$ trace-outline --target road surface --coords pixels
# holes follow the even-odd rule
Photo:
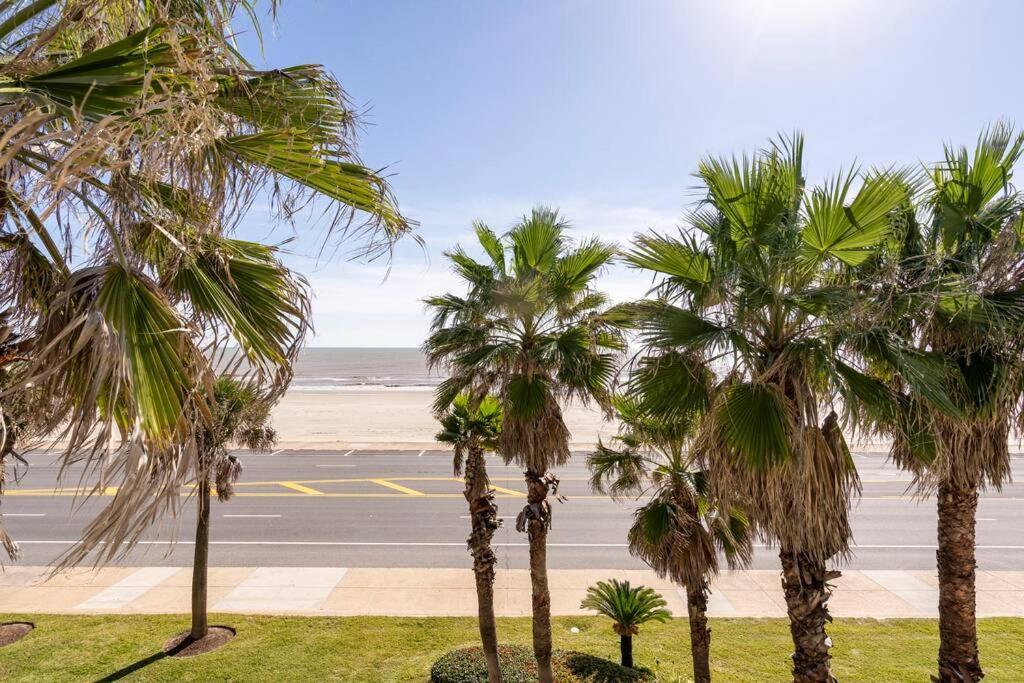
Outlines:
[[[465,545],[469,522],[460,483],[452,478],[451,454],[441,451],[284,451],[271,455],[239,454],[245,468],[235,498],[226,504],[213,503],[211,565],[225,566],[464,567],[470,561]],[[932,569],[935,563],[935,503],[905,494],[910,478],[876,454],[857,454],[856,459],[863,482],[863,496],[852,511],[856,553],[845,566],[856,569]],[[633,506],[596,495],[588,487],[584,455],[578,454],[558,472],[567,501],[555,504],[548,559],[550,568],[640,568],[644,565],[630,557],[624,542]],[[99,495],[73,506],[77,472],[67,474],[61,494],[53,495],[59,471],[51,454],[33,454],[21,481],[9,487],[1,505],[7,530],[22,544],[24,565],[47,565],[74,541],[93,513],[112,499]],[[978,565],[983,570],[1024,570],[1024,485],[1013,483],[999,492],[983,492],[978,514]],[[526,538],[514,531],[514,519],[524,500],[521,470],[489,456],[488,466],[505,526],[494,536],[501,567],[528,568]],[[153,532],[122,564],[187,566],[191,561],[195,501],[183,497],[184,510],[177,544],[172,543],[175,522]],[[758,547],[753,568],[773,569],[778,561],[773,549]],[[1014,480],[1024,480],[1024,456],[1013,457]]]

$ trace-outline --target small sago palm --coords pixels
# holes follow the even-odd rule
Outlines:
[[[438,441],[452,445],[454,449],[453,474],[464,478],[464,495],[469,505],[471,531],[467,544],[472,556],[478,602],[478,624],[483,648],[487,661],[489,683],[501,682],[493,591],[496,557],[491,544],[494,533],[502,525],[494,499],[494,490],[490,488],[485,458],[486,451],[496,451],[502,420],[501,406],[497,399],[488,395],[475,403],[468,393],[456,397],[451,406],[441,417],[442,431],[435,436]]]
[[[426,300],[433,313],[432,332],[424,347],[431,365],[445,367],[451,373],[440,389],[434,406],[442,410],[458,393],[469,390],[473,395],[495,394],[502,405],[503,421],[499,445],[503,458],[525,468],[528,502],[517,518],[517,530],[528,532],[533,606],[533,642],[540,681],[552,681],[550,603],[546,565],[546,539],[552,521],[548,493],[557,493],[557,479],[550,470],[569,460],[569,432],[562,416],[562,405],[566,400],[596,401],[603,407],[609,407],[611,383],[622,344],[621,335],[602,311],[607,298],[592,287],[598,272],[612,260],[616,249],[593,238],[574,245],[567,235],[568,224],[555,211],[538,207],[501,238],[483,224],[475,224],[477,239],[487,259],[479,262],[459,247],[446,255],[467,288],[466,295],[447,294]]]
[[[651,621],[663,622],[671,618],[671,613],[665,608],[667,604],[660,594],[648,587],[642,586],[632,587],[629,582],[612,579],[608,581],[601,581],[588,588],[586,597],[581,603],[582,608],[594,610],[613,620],[613,629],[620,637],[621,665],[633,669],[633,637],[638,634],[640,626]]]
[[[620,419],[620,431],[610,446],[601,442],[588,459],[594,489],[620,499],[627,498],[647,501],[636,511],[628,536],[630,552],[647,563],[661,577],[668,578],[686,589],[691,646],[695,683],[709,683],[711,679],[710,658],[711,631],[707,624],[706,611],[711,579],[719,572],[719,556],[724,557],[730,568],[747,566],[752,555],[752,540],[746,516],[740,510],[719,505],[711,495],[705,472],[698,468],[688,447],[693,423],[685,418],[644,414],[640,398],[624,396],[616,398],[616,411]]]
[[[938,521],[939,632],[938,679],[946,683],[975,682],[983,677],[978,651],[975,594],[975,522],[979,490],[989,486],[999,489],[1010,477],[1009,439],[1014,425],[1021,426],[1024,399],[1024,198],[1011,184],[1013,170],[1024,149],[1024,137],[1001,123],[981,134],[973,154],[965,148],[946,148],[944,161],[929,169],[918,202],[901,215],[895,278],[879,289],[879,299],[888,303],[893,317],[889,326],[911,343],[939,358],[939,363],[920,371],[947,385],[951,404],[933,400],[913,386],[913,375],[896,368],[884,377],[885,387],[865,386],[865,393],[890,391],[893,409],[887,413],[895,461],[913,472],[920,493],[937,493]]]
[[[256,452],[268,452],[273,445],[276,435],[270,424],[270,411],[273,401],[252,386],[227,376],[221,376],[215,381],[212,417],[200,432],[196,475],[197,520],[192,581],[192,622],[189,636],[192,641],[200,640],[208,634],[208,570],[211,492],[211,483],[215,488],[217,497],[222,503],[230,500],[234,493],[233,486],[242,470],[239,460],[227,450],[230,444],[238,444]]]
[[[846,173],[812,190],[805,189],[802,164],[803,141],[798,135],[747,158],[702,160],[697,176],[707,197],[690,216],[689,227],[678,236],[640,235],[626,258],[631,265],[657,274],[653,299],[620,309],[636,326],[645,349],[631,381],[641,387],[647,412],[689,415],[697,421],[693,449],[699,461],[706,463],[715,499],[747,511],[754,530],[778,548],[794,647],[793,678],[800,683],[831,681],[828,601],[837,572],[826,568],[831,558],[848,554],[851,542],[849,511],[852,496],[859,492],[859,479],[836,414],[829,407],[851,393],[851,385],[866,381],[863,359],[845,341],[851,313],[864,305],[855,284],[861,270],[869,267],[892,234],[891,215],[908,197],[903,173]],[[888,336],[878,340],[908,365],[921,359]]]

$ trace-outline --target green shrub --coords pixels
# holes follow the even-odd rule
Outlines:
[[[621,683],[654,681],[653,675],[646,669],[630,670],[608,660],[584,653],[555,651],[552,658],[555,680],[559,683]],[[487,663],[481,647],[475,646],[449,651],[436,660],[431,669],[431,683],[487,683]],[[536,666],[531,648],[517,645],[499,645],[499,658],[503,679],[507,683],[531,683],[536,680]]]
[[[577,652],[564,652],[556,655],[560,662],[575,678],[569,680],[584,681],[588,683],[599,683],[638,682],[655,681],[654,677],[650,670],[643,668],[628,669],[615,662],[589,654]]]

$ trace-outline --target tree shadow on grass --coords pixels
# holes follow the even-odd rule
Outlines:
[[[105,683],[120,680],[152,664],[169,656],[172,656],[188,645],[188,641],[184,641],[172,649],[165,651],[162,650],[147,657],[109,674],[103,678],[97,679],[96,683]]]

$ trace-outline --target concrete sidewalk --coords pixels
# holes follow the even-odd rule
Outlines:
[[[209,571],[209,606],[213,612],[316,615],[461,616],[476,615],[476,597],[470,569],[218,567]],[[190,567],[112,567],[95,570],[78,569],[46,580],[46,567],[10,567],[0,574],[0,612],[59,613],[187,613],[190,608]],[[935,573],[919,571],[846,571],[838,583],[830,604],[834,617],[935,617],[938,598]],[[711,617],[783,617],[785,609],[777,571],[744,571],[723,573],[715,583],[709,606]],[[656,588],[664,595],[674,615],[686,615],[685,593],[646,570],[549,570],[553,614],[576,615],[587,587],[599,580],[615,577]],[[978,616],[1024,616],[1024,571],[978,572]],[[498,570],[494,605],[499,616],[527,616],[531,605],[529,575],[527,570]]]

